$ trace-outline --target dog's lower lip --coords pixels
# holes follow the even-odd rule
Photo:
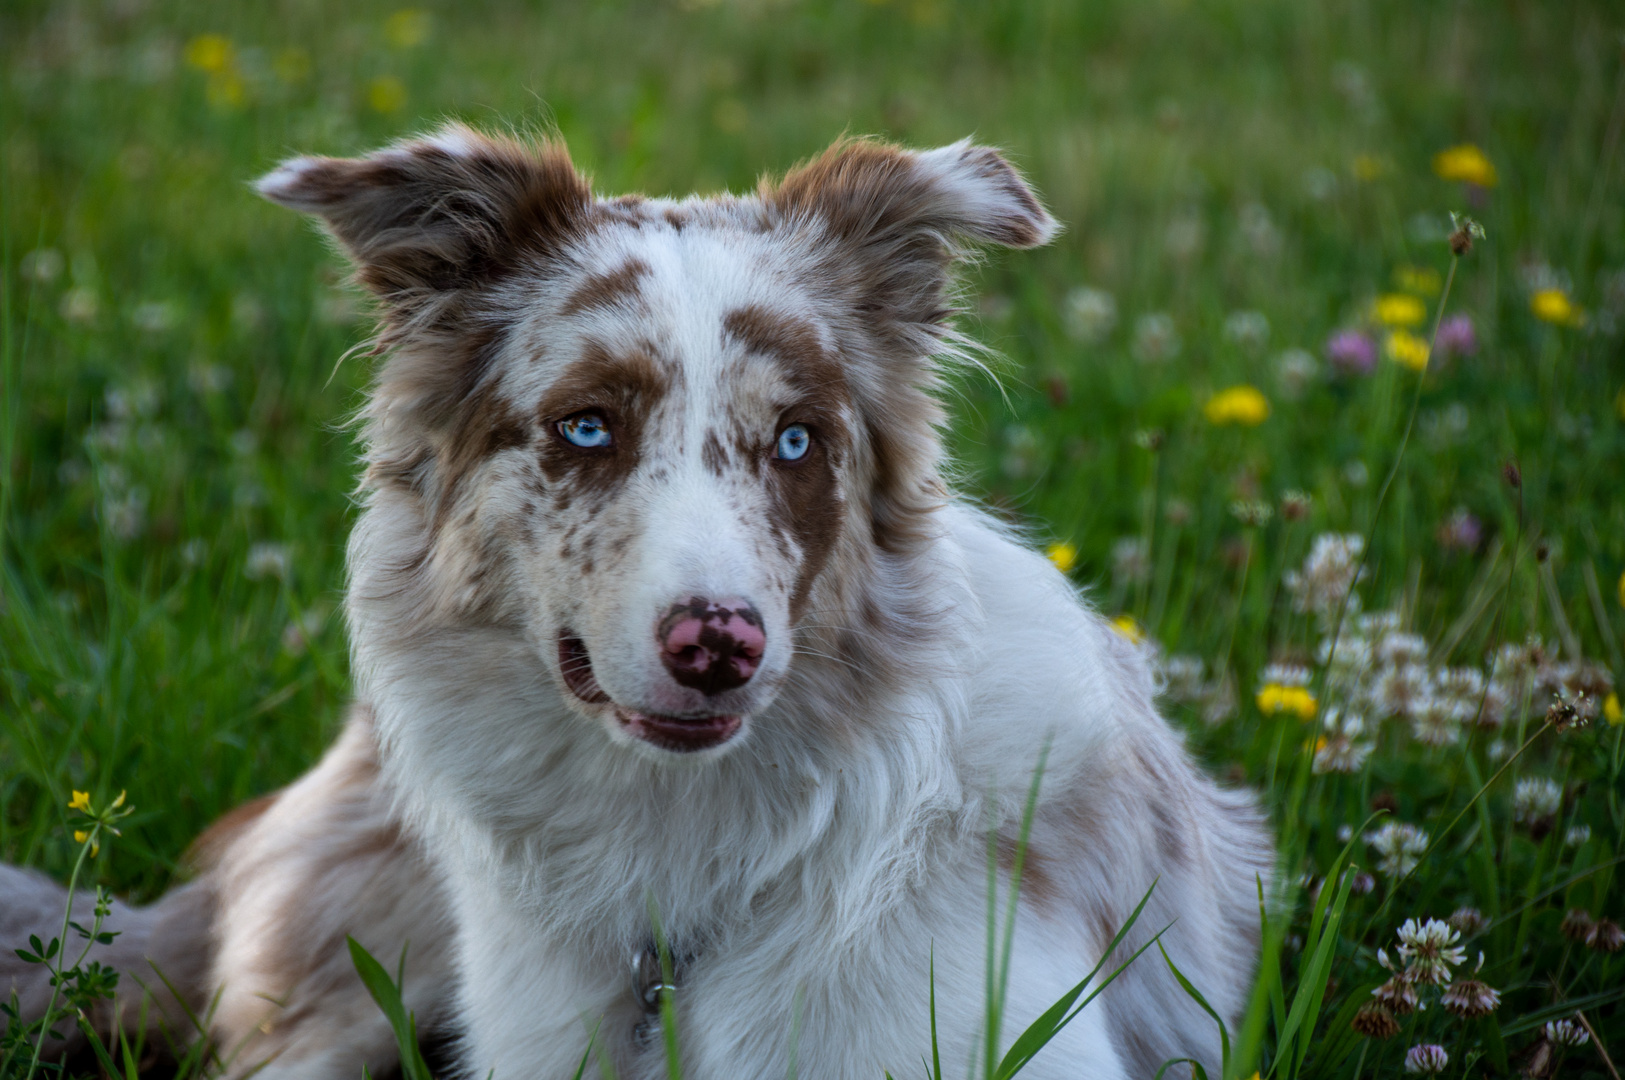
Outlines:
[[[737,734],[743,719],[738,715],[707,716],[690,718],[653,715],[616,706],[617,718],[631,733],[663,749],[677,753],[691,753],[721,745]]]

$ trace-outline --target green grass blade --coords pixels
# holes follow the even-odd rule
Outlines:
[[[1179,969],[1159,942],[1158,948],[1167,966],[1181,987],[1217,1024],[1221,1040],[1221,1077],[1229,1077],[1230,1043],[1227,1028],[1222,1018],[1201,993]]]

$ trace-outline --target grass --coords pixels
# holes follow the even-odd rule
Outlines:
[[[1293,892],[1268,918],[1263,975],[1225,1075],[1393,1075],[1410,1045],[1440,1043],[1454,1075],[1542,1068],[1601,1078],[1625,1050],[1621,959],[1562,931],[1569,909],[1621,919],[1616,862],[1625,852],[1621,725],[1547,726],[1554,688],[1596,709],[1624,673],[1625,259],[1625,74],[1616,6],[1153,0],[991,5],[962,0],[440,6],[146,3],[17,1],[0,10],[0,855],[67,879],[81,856],[65,803],[74,788],[136,807],[80,879],[149,898],[174,879],[185,844],[219,812],[298,776],[331,737],[348,693],[344,638],[335,616],[355,459],[344,418],[357,403],[367,364],[337,359],[366,334],[336,262],[294,217],[252,199],[245,183],[291,152],[355,153],[443,117],[561,132],[602,190],[742,189],[852,130],[934,145],[971,133],[1012,151],[1069,229],[1053,247],[980,267],[972,329],[1007,357],[998,383],[967,376],[954,388],[952,441],[966,491],[1035,528],[1108,614],[1161,645],[1172,716],[1213,771],[1266,792]],[[1361,1038],[1349,1023],[1388,973],[1375,960],[1406,917],[1445,916],[1463,905],[1483,912],[1466,964],[1503,995],[1493,1019],[1462,1022],[1435,1003],[1388,1040]],[[1471,212],[1488,234],[1455,269],[1448,314],[1471,319],[1476,352],[1434,356],[1424,376],[1380,355],[1369,374],[1339,373],[1325,347],[1339,329],[1371,331],[1375,298],[1410,294],[1423,308],[1416,334],[1438,323],[1450,211]],[[1544,651],[1506,654],[1466,718],[1392,708],[1405,664],[1449,678],[1536,636]],[[1361,536],[1359,609],[1290,586],[1323,535]],[[1497,182],[1479,191],[1434,174],[1434,154],[1465,143],[1482,148]],[[1255,387],[1269,409],[1261,423],[1212,423],[1206,405],[1234,386]],[[1333,637],[1397,655],[1364,675],[1318,652]],[[1586,1046],[1563,1050],[1542,1032],[1579,1006],[1594,1035]],[[1428,834],[1387,856],[1363,839],[1387,822]],[[1354,772],[1314,771],[1319,738],[1360,758]],[[1555,294],[1581,310],[1579,319],[1544,320]],[[1367,616],[1383,610],[1418,643]]]

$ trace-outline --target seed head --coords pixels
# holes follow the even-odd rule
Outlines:
[[[1466,255],[1471,249],[1474,241],[1485,237],[1485,232],[1481,224],[1469,217],[1451,213],[1453,229],[1447,241],[1454,256],[1460,257]]]
[[[1311,495],[1299,490],[1289,490],[1282,497],[1280,512],[1283,519],[1289,521],[1297,521],[1302,520],[1308,516],[1312,503]]]
[[[1380,1005],[1384,1006],[1398,1016],[1407,1015],[1417,1009],[1420,1003],[1415,989],[1403,975],[1396,975],[1372,991],[1372,995]]]
[[[1351,1021],[1352,1028],[1361,1035],[1371,1038],[1388,1039],[1399,1032],[1400,1024],[1391,1012],[1384,1006],[1376,1002],[1368,1002],[1360,1007]]]

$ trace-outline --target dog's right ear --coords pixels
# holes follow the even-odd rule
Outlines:
[[[301,157],[287,161],[257,183],[259,193],[273,202],[319,216],[356,265],[358,280],[384,302],[386,319],[397,324],[445,307],[449,294],[490,283],[530,258],[545,258],[582,231],[592,202],[590,185],[574,168],[564,147],[550,142],[531,147],[509,139],[488,137],[456,123],[429,136],[402,142],[362,158]]]

